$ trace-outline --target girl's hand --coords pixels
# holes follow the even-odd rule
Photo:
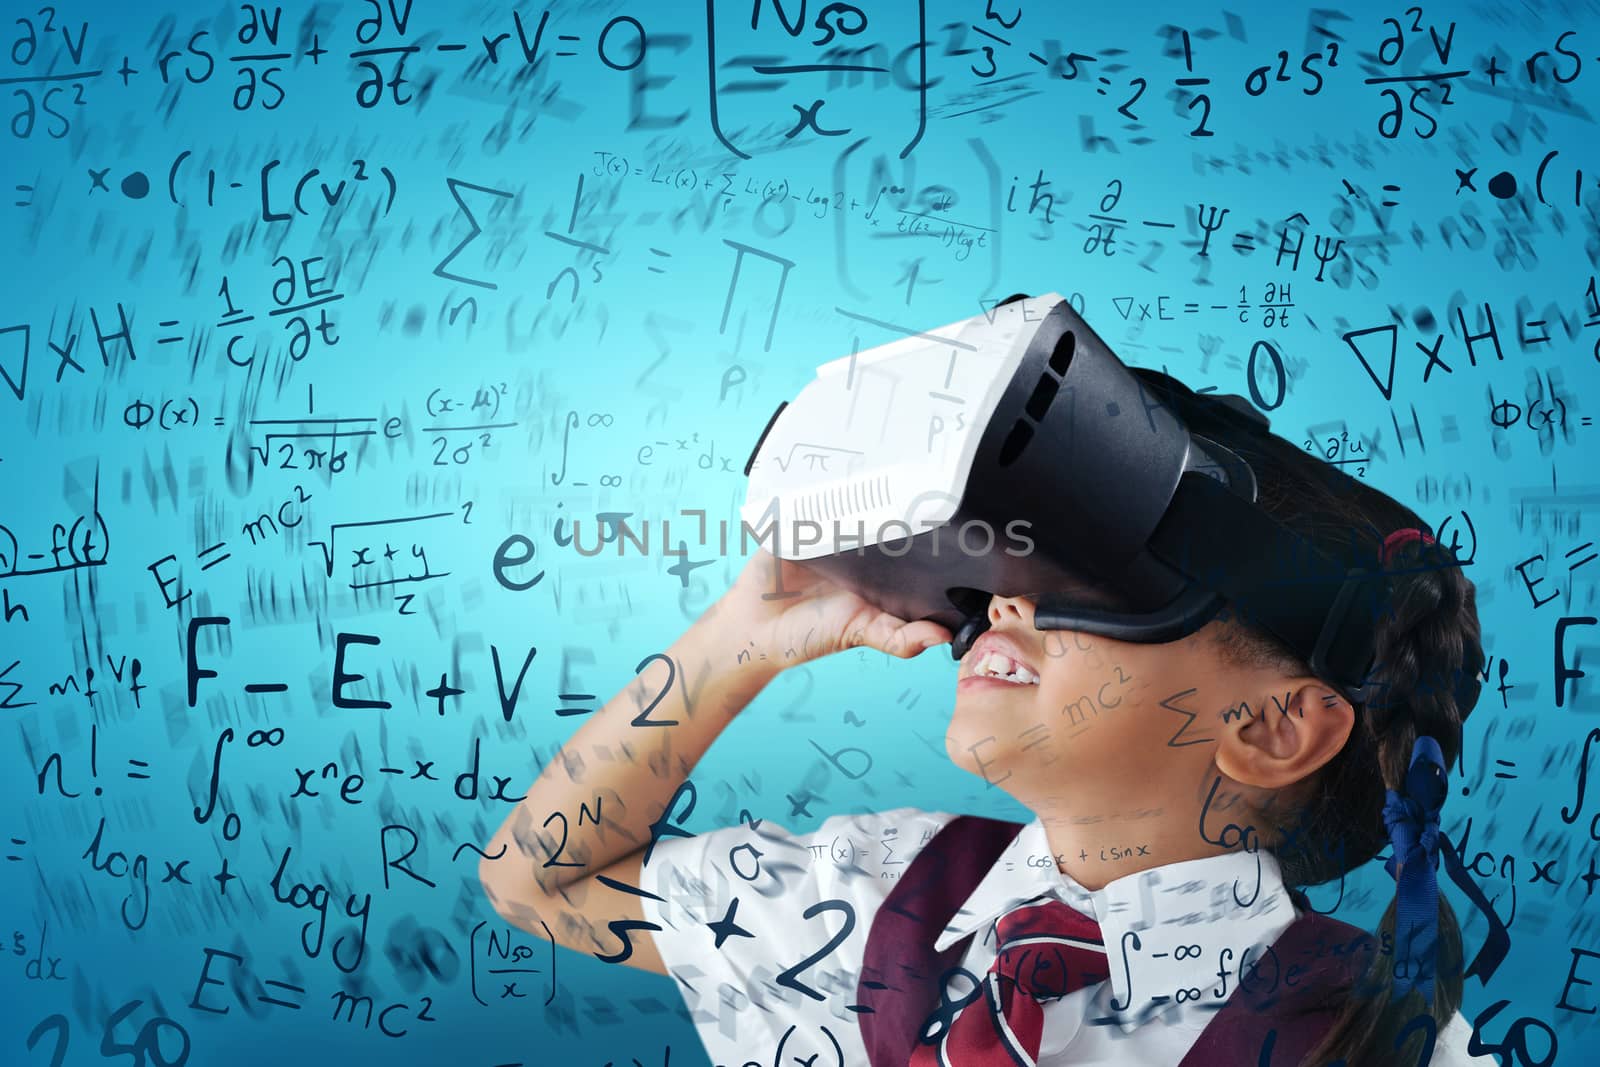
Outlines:
[[[751,643],[753,651],[766,652],[768,662],[781,669],[854,647],[867,646],[900,658],[912,658],[933,645],[948,642],[953,638],[949,630],[931,619],[908,622],[879,608],[799,562],[780,559],[760,547],[718,603],[719,611],[736,624],[741,650]],[[762,597],[781,589],[790,596],[771,599]]]

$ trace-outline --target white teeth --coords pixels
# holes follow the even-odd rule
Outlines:
[[[1038,685],[1040,680],[1039,676],[1023,665],[998,652],[991,651],[984,654],[974,665],[973,672],[976,676],[996,677],[1019,684]]]

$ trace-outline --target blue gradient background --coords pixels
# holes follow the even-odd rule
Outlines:
[[[1078,293],[1086,318],[1128,363],[1165,367],[1193,386],[1248,393],[1251,348],[1266,338],[1282,356],[1288,390],[1272,424],[1295,442],[1379,436],[1364,475],[1471,548],[1491,670],[1443,825],[1458,842],[1469,820],[1481,883],[1512,922],[1513,951],[1488,986],[1468,983],[1467,1014],[1509,999],[1485,1040],[1526,1016],[1556,1028],[1560,1063],[1593,1063],[1595,1015],[1558,1008],[1571,966],[1600,982],[1595,907],[1582,876],[1596,853],[1587,818],[1563,822],[1598,701],[1587,679],[1555,705],[1554,620],[1593,612],[1593,570],[1568,573],[1568,552],[1591,536],[1595,429],[1580,426],[1598,378],[1590,285],[1597,249],[1593,95],[1600,24],[1594,10],[1542,5],[1425,7],[1421,27],[1457,24],[1447,64],[1400,4],[1285,12],[1276,5],[1025,5],[1006,46],[981,37],[982,3],[929,4],[925,125],[917,144],[917,7],[869,4],[869,43],[903,63],[890,79],[795,75],[785,87],[724,65],[718,121],[742,159],[712,131],[705,8],[688,4],[552,4],[535,66],[522,60],[510,6],[415,2],[403,36],[388,11],[372,45],[356,38],[377,4],[285,4],[278,48],[239,41],[239,5],[60,4],[50,33],[32,3],[1,9],[1,328],[28,325],[24,388],[22,330],[0,333],[0,585],[14,611],[0,626],[5,932],[0,1062],[43,1064],[65,1026],[65,1063],[177,1062],[183,1027],[193,1063],[615,1063],[706,1062],[672,982],[563,950],[536,943],[519,1002],[471,993],[472,951],[502,925],[479,893],[473,852],[510,809],[486,798],[498,774],[519,794],[578,723],[557,693],[613,694],[730,583],[743,557],[694,544],[694,519],[673,524],[695,569],[660,550],[658,524],[691,508],[736,524],[744,461],[768,416],[826,361],[897,337],[890,324],[929,330],[1015,291]],[[692,831],[731,825],[742,807],[800,833],[836,812],[913,807],[1027,818],[1008,796],[950,765],[942,747],[956,670],[944,655],[907,662],[855,651],[784,674],[741,716],[698,766]],[[272,293],[285,258],[331,276],[338,340],[293,357]],[[340,473],[256,458],[272,419],[363,418]],[[816,63],[815,27],[792,41],[770,7],[717,6],[718,62],[758,54]],[[1445,108],[1433,90],[1392,139],[1379,130],[1390,100],[1364,77],[1464,69]],[[650,554],[582,556],[555,536],[560,519],[591,541],[600,511],[652,520]],[[411,103],[361,107],[359,48],[419,44],[405,66]],[[269,882],[289,846],[288,878],[332,887],[326,942],[314,958],[301,949],[303,913],[276,901]],[[1491,404],[1543,383],[1563,397],[1568,424],[1550,434],[1491,425]],[[1392,402],[1376,386],[1341,335],[1399,322]],[[103,850],[148,857],[148,916],[85,855],[103,817]],[[329,1016],[338,989],[405,1005],[402,1039]],[[1337,915],[1371,929],[1393,889],[1377,862],[1353,876]],[[602,28],[631,15],[649,36],[642,66],[616,71],[596,57]],[[348,894],[373,895],[361,964],[346,975],[329,956],[355,924],[331,920]],[[330,697],[337,632],[380,638],[348,649],[349,695],[392,702],[388,711],[334,709]],[[82,565],[45,573],[53,537],[97,513],[105,525]],[[1215,136],[1196,138],[1177,27],[1188,29]],[[241,54],[292,51],[266,86],[240,111]],[[519,533],[537,554],[511,575],[543,580],[519,593],[495,581],[495,551]],[[290,799],[300,767],[363,775],[355,806],[328,779],[320,797]],[[271,159],[274,209],[312,167],[303,216],[261,220],[261,168]],[[382,868],[383,826],[415,831],[414,881]],[[189,617],[229,616],[200,635],[199,702],[185,699]],[[1580,73],[1563,56],[1530,86],[1522,61],[1569,30]],[[865,749],[872,769],[856,781],[839,773],[811,747]],[[1480,342],[1472,365],[1454,311],[1476,332],[1490,303],[1504,359]],[[784,138],[803,104],[824,96],[818,119],[849,134]],[[1293,78],[1250,97],[1245,78],[1283,49]],[[303,522],[253,541],[244,526],[288,500]],[[1316,96],[1298,64],[1330,40],[1343,43]],[[167,400],[199,415],[168,430],[125,419]],[[330,578],[321,552],[336,525],[438,514],[385,531],[339,530]],[[222,278],[236,306],[256,316],[228,361]],[[492,648],[510,684],[534,647],[511,721],[501,715]],[[915,218],[985,237],[982,249],[898,229]],[[122,305],[134,348],[96,346],[90,311],[112,332]],[[261,1003],[267,978],[305,988],[300,1011]],[[1267,284],[1291,286],[1288,323],[1261,322]],[[215,67],[180,54],[162,84],[156,60],[198,34]],[[606,39],[613,63],[631,65],[638,37],[625,20]],[[1302,259],[1277,261],[1280,228],[1305,216]],[[1027,56],[1096,55],[1070,82]],[[1093,245],[1095,214],[1125,218],[1112,255]],[[500,398],[493,409],[430,410],[430,394],[468,402],[481,389]],[[736,245],[792,261],[780,298],[776,261],[749,252],[730,300]],[[451,786],[479,752],[480,798],[462,801]],[[1593,662],[1593,629],[1571,629],[1566,662]],[[1389,17],[1406,29],[1398,63],[1377,60]],[[1536,608],[1515,565],[1543,553],[1526,571],[1559,599]],[[208,947],[244,957],[212,960],[205,1012],[192,1007]],[[139,701],[106,662],[141,661]],[[106,1054],[107,1017],[137,999],[110,1037],[140,1051]],[[1276,400],[1271,358],[1257,349],[1256,388]],[[29,979],[41,938],[61,980]],[[1318,281],[1317,236],[1345,241]],[[201,822],[224,729],[216,812]],[[61,85],[30,131],[17,115]],[[232,557],[205,570],[196,554],[220,541]],[[482,438],[429,426],[504,423]],[[1550,1062],[1536,1024],[1523,1062]],[[355,584],[425,573],[438,577],[358,591]],[[1502,170],[1520,184],[1511,199],[1487,191]],[[1592,1009],[1600,994],[1574,983],[1567,1003]],[[1444,372],[1418,350],[1443,332]],[[1228,209],[1204,256],[1201,220]],[[1535,196],[1535,170],[1552,148],[1545,199]],[[482,40],[504,33],[499,64],[485,63]],[[282,744],[248,746],[249,731],[276,728]],[[545,8],[517,5],[530,39]],[[463,693],[435,709],[440,674]],[[438,781],[411,779],[415,760],[433,760]],[[61,42],[86,24],[81,63]],[[75,333],[74,369],[50,351]],[[137,171],[151,187],[137,200],[121,184]],[[246,695],[250,682],[286,682],[286,692]],[[191,886],[160,878],[184,860]],[[805,817],[784,796],[814,794]]]

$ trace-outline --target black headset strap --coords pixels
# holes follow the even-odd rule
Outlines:
[[[1361,702],[1374,655],[1373,634],[1382,613],[1388,610],[1390,577],[1368,567],[1347,567],[1211,477],[1190,471],[1183,475],[1165,514],[1148,540],[1151,553],[1205,587],[1227,596],[1238,619],[1272,633],[1303,658],[1318,676],[1340,686],[1352,701]]]

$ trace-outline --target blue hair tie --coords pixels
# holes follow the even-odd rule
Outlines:
[[[1384,867],[1396,880],[1396,911],[1393,997],[1400,998],[1414,988],[1420,990],[1430,1008],[1433,1002],[1434,968],[1438,938],[1439,894],[1436,871],[1440,850],[1440,813],[1449,788],[1442,750],[1433,736],[1417,737],[1404,781],[1404,794],[1387,789],[1383,817],[1390,836],[1393,854]]]

